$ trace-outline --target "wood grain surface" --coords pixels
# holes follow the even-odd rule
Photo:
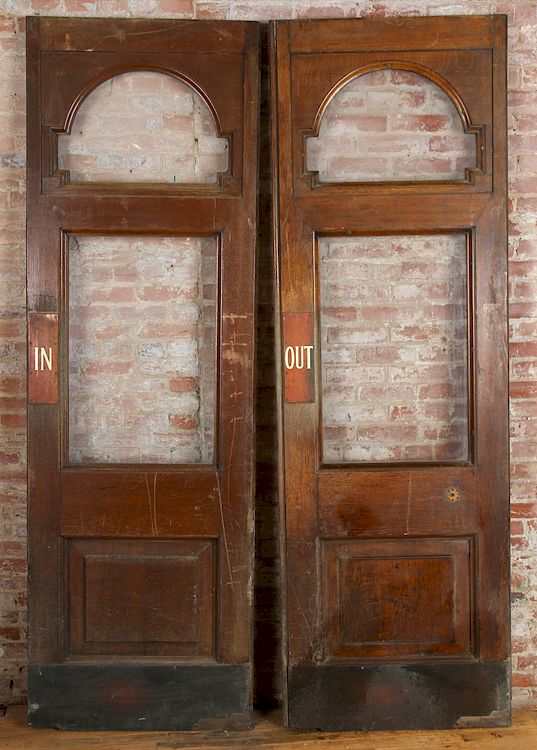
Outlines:
[[[287,317],[310,314],[314,320],[316,399],[310,403],[290,403],[280,396],[281,473],[280,484],[286,566],[285,586],[289,725],[328,730],[450,728],[460,724],[504,726],[509,720],[509,561],[507,379],[507,310],[505,16],[458,18],[275,21],[272,26],[273,107],[278,126],[274,144],[279,312],[283,328],[280,356],[284,367]],[[466,234],[466,252],[459,265],[466,278],[466,362],[468,456],[462,459],[445,456],[427,461],[373,459],[325,464],[322,441],[323,406],[319,386],[324,376],[322,355],[319,238],[443,235],[457,232]],[[466,170],[464,179],[360,182],[323,182],[305,167],[306,140],[316,135],[328,102],[352,80],[378,70],[410,71],[430,80],[452,100],[466,132],[476,135],[476,169]],[[355,398],[344,405],[348,412],[361,401]]]
[[[144,721],[154,728],[192,728],[200,718],[247,711],[251,701],[254,444],[253,413],[259,81],[258,24],[197,22],[33,18],[27,22],[28,84],[28,308],[31,320],[51,314],[59,329],[59,403],[32,403],[29,412],[29,601],[30,704],[35,725],[105,729],[137,727],[149,694],[154,697]],[[109,464],[69,462],[69,236],[78,235],[133,237],[137,232],[147,236],[214,237],[218,246],[216,408],[214,459],[205,465],[145,463]],[[206,100],[220,135],[230,139],[230,167],[215,186],[95,182],[87,189],[58,168],[58,133],[69,131],[81,102],[101,82],[130,70],[149,70],[181,79]],[[102,685],[111,686],[110,664],[117,658],[129,658],[131,668],[120,678],[124,712],[105,712]],[[229,671],[235,676],[237,703],[216,686],[185,695],[194,669],[204,685],[216,667],[221,681]],[[175,708],[164,700],[172,659],[177,667],[171,678],[176,691]],[[67,706],[73,661],[80,693]],[[100,713],[90,706],[101,701]]]
[[[282,726],[279,714],[257,715],[254,729],[243,732],[216,732],[206,731],[178,733],[164,732],[59,732],[52,729],[32,730],[26,724],[26,706],[11,706],[0,722],[0,739],[3,750],[82,750],[87,747],[104,750],[191,750],[203,748],[207,750],[276,750],[283,747],[292,750],[310,750],[327,747],[331,750],[464,750],[528,750],[537,745],[537,709],[514,712],[513,723],[511,728],[459,729],[442,731],[357,733],[334,733],[293,731]]]

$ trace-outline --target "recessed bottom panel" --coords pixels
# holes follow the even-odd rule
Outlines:
[[[349,665],[299,666],[289,668],[289,725],[294,728],[328,731],[356,731],[414,729],[442,729],[466,727],[505,726],[510,725],[510,689],[509,664],[501,662],[484,663],[447,663],[403,665]]]
[[[67,606],[69,630],[69,656],[96,656],[163,657],[214,658],[214,647],[217,599],[215,593],[216,567],[216,540],[206,539],[135,539],[67,539],[66,552],[68,589],[65,596]]]
[[[246,728],[251,723],[250,676],[250,665],[169,666],[109,665],[34,665],[29,666],[28,723],[34,727],[52,727],[69,730],[189,730],[206,726],[234,728]]]
[[[370,540],[354,539],[323,541],[325,622],[328,660],[380,658],[414,660],[436,656],[467,659],[474,651],[472,624],[476,617],[472,600],[472,565],[473,545],[471,537],[453,538],[415,538]]]

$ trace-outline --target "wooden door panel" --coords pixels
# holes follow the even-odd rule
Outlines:
[[[61,488],[62,506],[61,529],[63,537],[112,537],[126,535],[136,537],[157,534],[160,538],[186,535],[201,536],[205,534],[217,536],[221,525],[217,473],[210,469],[182,473],[159,467],[159,471],[149,471],[142,473],[135,471],[80,469],[64,470],[61,474]],[[182,508],[181,515],[177,515],[177,507]],[[93,508],[90,514],[84,511],[89,507]]]
[[[443,192],[443,185],[437,188],[440,195],[425,194],[414,200],[403,200],[400,194],[390,193],[392,188],[391,184],[371,185],[371,192],[380,194],[348,196],[344,194],[345,186],[341,186],[342,193],[338,192],[337,200],[331,200],[331,212],[321,227],[320,220],[320,213],[326,200],[315,190],[300,200],[300,212],[306,222],[318,232],[329,234],[344,230],[367,233],[379,232],[380,221],[384,232],[399,234],[415,232],[453,231],[458,230],[463,231],[476,226],[478,219],[487,206],[487,198],[484,194],[452,195],[448,202]],[[412,194],[412,185],[408,185],[408,191]],[[339,185],[334,190],[339,190]]]
[[[472,18],[473,38],[468,36],[463,18],[275,22],[273,29],[273,103],[278,121],[274,155],[277,201],[280,341],[282,470],[280,484],[286,555],[288,718],[290,725],[328,730],[439,727],[509,722],[508,430],[507,425],[505,170],[505,19],[501,17]],[[453,255],[457,278],[466,279],[452,308],[455,340],[461,339],[465,357],[457,365],[465,396],[442,425],[447,440],[463,416],[466,448],[406,454],[403,448],[363,458],[361,453],[323,454],[323,366],[374,365],[378,347],[405,341],[404,331],[364,325],[378,314],[392,325],[412,309],[406,301],[400,315],[392,287],[405,273],[404,263],[371,277],[368,260],[378,261],[381,246],[436,238],[441,259],[443,240],[454,235],[466,236],[466,251]],[[436,83],[453,102],[465,132],[476,133],[477,163],[464,180],[340,182],[323,183],[305,169],[306,139],[317,134],[329,100],[358,75],[380,70],[410,71]],[[379,440],[391,429],[386,417],[374,417],[374,404],[400,404],[397,373],[382,372],[386,386],[370,387],[353,370],[347,391],[344,378],[334,385],[342,391],[341,419],[333,429],[351,445]],[[323,272],[332,284],[348,285],[351,302],[337,296],[342,315],[357,321],[355,331],[334,313],[331,332],[324,328]],[[323,242],[353,243],[368,252],[342,256],[328,272],[319,248]],[[408,318],[422,328],[424,345],[450,345],[447,334],[437,342],[426,334],[434,311],[422,307],[427,288],[416,290],[416,305],[423,319]],[[449,383],[432,391],[429,382],[407,393],[408,398],[459,398]],[[405,422],[423,443],[435,432],[419,428],[419,408]],[[411,263],[422,269],[425,280],[435,277],[435,269],[413,253]],[[380,285],[360,297],[358,285],[373,277]],[[370,415],[352,418],[353,404],[372,407]],[[375,302],[385,280],[389,303]],[[312,373],[301,367],[306,352],[312,356]],[[353,273],[348,263],[363,264],[363,275]],[[402,359],[412,366],[416,347]],[[341,158],[353,154],[346,142]]]
[[[324,500],[319,505],[319,529],[323,536],[352,536],[360,537],[375,534],[390,536],[399,534],[401,530],[410,535],[421,532],[432,536],[441,527],[446,534],[457,533],[478,523],[480,511],[474,500],[477,493],[477,473],[474,467],[455,468],[444,467],[435,469],[433,477],[430,470],[396,471],[321,471],[318,480],[319,496]]]
[[[28,306],[31,325],[29,371],[35,369],[34,346],[46,368],[31,376],[37,384],[29,415],[30,655],[30,723],[35,726],[86,728],[159,729],[191,729],[199,720],[234,718],[240,724],[251,722],[251,588],[253,557],[253,395],[258,77],[258,32],[255,24],[33,18],[28,21],[29,118],[28,213]],[[70,129],[83,100],[97,84],[124,72],[146,70],[181,79],[210,107],[216,132],[229,140],[229,170],[213,183],[71,182],[57,168],[57,134]],[[131,390],[144,398],[122,406],[122,411],[139,408],[132,421],[85,419],[111,403],[111,412],[127,395],[106,374],[134,372]],[[87,450],[75,440],[76,421],[69,421],[77,408],[107,450]],[[171,273],[168,286],[153,282],[130,261],[139,252],[145,270],[151,246],[155,261]],[[185,345],[174,312],[187,303],[196,346]],[[107,320],[136,330],[122,347],[107,339]],[[167,381],[144,389],[143,357]],[[143,451],[129,449],[144,421],[151,438]],[[104,320],[102,327],[85,326],[82,308]],[[105,267],[117,244],[125,268]],[[209,447],[196,449],[187,432],[196,428]],[[173,360],[173,373],[150,358],[156,352]],[[183,260],[178,248],[192,241],[201,245]],[[166,347],[160,344],[164,320],[174,332]],[[167,444],[191,446],[183,458]],[[77,347],[89,353],[77,370]],[[182,398],[189,417],[176,421]],[[210,374],[205,392],[200,384],[204,369]],[[82,384],[75,395],[69,389],[78,376]],[[118,282],[111,292],[103,287],[109,278]],[[93,278],[87,288],[72,279]],[[81,386],[95,374],[91,392]],[[96,382],[109,400],[95,396]],[[78,267],[74,261],[74,252],[85,256]],[[53,347],[53,366],[48,368],[49,347]],[[123,317],[117,311],[123,300],[127,305]],[[150,450],[153,439],[163,450]],[[210,260],[212,273],[203,275]],[[132,363],[117,360],[132,355]]]
[[[203,540],[146,541],[69,539],[65,550],[67,586],[65,592],[68,629],[66,659],[94,655],[96,660],[108,653],[116,657],[157,656],[216,659],[214,636],[217,614],[215,566],[216,560],[215,548],[216,540]],[[134,578],[138,581],[136,597],[124,597]]]
[[[454,48],[454,39],[456,39],[456,50],[487,48],[493,45],[498,31],[492,17],[472,15],[464,18],[465,23],[461,23],[460,17],[445,17],[439,22],[433,17],[418,18],[400,17],[394,22],[388,18],[361,19],[352,23],[342,19],[320,20],[300,20],[289,26],[288,38],[294,52],[298,54],[325,53],[348,51],[359,52],[376,50],[397,51],[445,50]],[[479,39],[479,47],[475,42]]]
[[[397,660],[403,658],[412,659],[436,656],[462,658],[472,657],[472,642],[474,613],[471,603],[472,560],[471,553],[472,539],[464,538],[383,540],[323,541],[324,595],[324,626],[326,630],[327,660],[382,658]]]
[[[41,36],[43,49],[50,50],[88,52],[98,38],[97,50],[103,52],[145,52],[176,51],[192,53],[201,53],[214,52],[215,48],[224,53],[242,53],[248,37],[248,25],[222,22],[215,24],[204,22],[192,23],[188,21],[180,21],[171,24],[165,19],[161,19],[156,22],[149,19],[131,19],[127,29],[122,18],[100,18],[92,19],[91,24],[73,24],[72,19],[60,17],[42,25]],[[153,43],[158,36],[158,47]]]

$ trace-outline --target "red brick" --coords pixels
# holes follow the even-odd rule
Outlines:
[[[25,386],[25,380],[20,378],[8,377],[0,379],[0,392],[5,393],[15,394],[24,390]]]
[[[141,300],[148,301],[168,301],[174,299],[176,296],[176,289],[169,287],[164,287],[155,285],[155,286],[144,287],[138,290],[137,291],[137,295]]]
[[[97,302],[130,302],[134,300],[134,289],[131,287],[111,287],[113,288],[100,289],[96,289],[90,294],[87,297],[88,302],[92,303]]]
[[[353,431],[351,428],[347,427],[339,426],[335,427],[327,426],[324,431],[324,436],[326,440],[340,441],[349,439],[352,435]]]
[[[335,125],[336,124],[342,129],[355,129],[359,131],[372,132],[382,132],[387,130],[387,118],[384,116],[370,116],[342,115],[332,119]]]
[[[524,524],[520,521],[511,521],[510,526],[510,532],[512,536],[523,536],[525,531]]]
[[[21,329],[23,325],[21,321],[13,320],[0,320],[0,336],[5,339],[20,337],[21,333]]]
[[[182,429],[196,429],[199,425],[198,419],[193,417],[178,415],[170,415],[169,421],[172,426]]]
[[[533,318],[537,317],[537,303],[529,302],[531,303],[523,303],[509,302],[509,315],[511,319],[524,318]]]
[[[512,382],[509,387],[510,397],[513,398],[537,398],[537,382]]]
[[[432,445],[426,445],[420,444],[416,445],[405,446],[404,451],[404,458],[408,461],[431,461],[434,457]]]
[[[95,362],[88,365],[85,371],[87,376],[92,376],[105,374],[110,375],[128,373],[133,367],[133,362],[115,362],[111,361],[109,362],[103,361],[101,362]]]
[[[171,391],[180,393],[196,391],[198,388],[198,382],[195,378],[191,377],[179,377],[170,381],[170,389]]]
[[[537,502],[530,502],[526,503],[511,503],[510,509],[512,517],[523,518],[533,518],[537,517]]]
[[[457,441],[452,443],[438,443],[435,447],[435,459],[440,460],[460,459],[466,457],[466,452],[462,451],[461,441]]]
[[[517,669],[533,669],[537,670],[537,656],[519,656],[517,659]],[[537,681],[533,683],[537,686]],[[534,675],[534,680],[535,678],[537,675]]]
[[[197,336],[197,327],[193,325],[184,325],[172,323],[162,323],[158,324],[148,324],[143,327],[141,331],[141,336],[151,338],[162,338],[166,339],[181,338],[188,338],[195,339]]]
[[[514,672],[512,676],[512,683],[513,687],[537,687],[537,674],[523,674]]]
[[[359,428],[357,431],[357,437],[361,440],[365,439],[375,441],[392,442],[412,440],[416,440],[417,436],[417,427],[413,425],[411,426],[372,427]]]
[[[398,421],[404,421],[415,420],[416,416],[416,408],[413,406],[402,406],[396,405],[389,408],[389,415],[391,420]]]
[[[419,115],[400,115],[396,116],[392,125],[392,129],[397,130],[417,132],[423,131],[428,132],[435,132],[447,128],[449,121],[449,117],[438,115],[427,115],[421,114]]]
[[[191,16],[193,12],[193,7],[192,0],[158,0],[158,4],[160,12],[173,16],[177,15],[187,17]]]
[[[0,640],[13,641],[19,641],[21,638],[21,633],[20,628],[10,627],[8,628],[4,627],[0,627]]]
[[[511,263],[509,267],[509,271],[511,279],[515,278],[528,278],[533,276],[537,276],[537,262],[527,261],[520,261],[516,260]]]
[[[26,425],[26,415],[8,414],[0,414],[0,424],[5,427],[10,428],[24,428]]]
[[[7,453],[3,451],[0,451],[0,464],[16,464],[20,463],[20,458],[19,454],[15,453]]]
[[[511,357],[537,357],[537,342],[520,342],[511,342],[509,346],[509,353]]]
[[[356,308],[350,307],[323,307],[322,313],[324,317],[331,318],[335,318],[342,321],[352,321],[356,320],[357,313]]]

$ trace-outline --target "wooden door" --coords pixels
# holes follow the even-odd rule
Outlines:
[[[281,494],[285,556],[287,715],[290,726],[334,730],[503,725],[509,721],[509,570],[506,283],[506,162],[505,17],[459,17],[276,22],[272,29],[275,164],[280,366]],[[471,144],[471,159],[449,161],[443,152],[457,149],[447,132],[449,120]],[[385,82],[400,90],[395,106]],[[418,79],[434,91],[422,95]],[[420,152],[422,135],[433,135]]]
[[[189,729],[213,721],[248,724],[252,702],[253,430],[253,383],[258,91],[258,32],[255,23],[144,20],[28,18],[29,551],[30,612],[29,724],[68,728]],[[131,92],[127,111],[118,110],[118,96]],[[166,94],[170,109],[162,116],[159,101]],[[199,130],[185,136],[191,120]],[[98,118],[89,102],[100,101]]]

